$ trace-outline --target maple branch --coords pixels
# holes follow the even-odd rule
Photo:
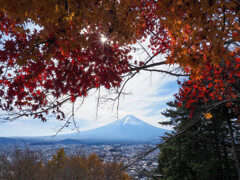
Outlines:
[[[78,129],[77,123],[75,119],[75,105],[74,107],[75,103],[74,101],[72,104],[72,113],[70,117],[68,119],[63,126],[60,127],[57,131],[52,137],[54,137],[58,135],[64,128],[69,126],[69,123],[70,125],[73,121],[75,129],[77,129],[77,132],[80,132],[79,127]]]
[[[21,112],[17,112],[14,110],[12,110],[16,112],[8,112],[8,114],[1,114],[0,117],[1,121],[4,122],[11,122],[17,119],[24,117],[32,116],[40,114],[40,115],[44,113],[49,112],[49,110],[54,109],[61,106],[67,102],[67,101],[71,100],[71,97],[67,97],[67,98],[63,100],[60,102],[56,100],[52,101],[50,106],[46,106],[46,108],[45,110],[43,106],[42,109],[42,110],[34,113],[32,109],[18,110]],[[90,87],[86,90],[88,91],[92,89],[94,87]],[[77,95],[75,95],[75,98],[80,97]],[[63,111],[58,111],[61,112]],[[3,117],[6,116],[8,117]]]
[[[120,104],[120,97],[123,93],[123,91],[128,81],[134,77],[138,72],[139,74],[139,69],[138,71],[137,67],[133,66],[132,67],[130,66],[130,77],[127,78],[120,89],[121,90],[117,92],[117,96],[114,98],[110,98],[107,100],[112,100],[114,102],[113,107],[115,106],[115,102],[117,101],[117,118],[118,116],[118,112]],[[155,57],[159,54],[158,53],[153,55],[153,56],[150,55],[146,49],[146,48],[143,47],[141,43],[138,42],[138,43],[141,47],[147,54],[149,58],[144,64],[144,66],[148,66],[147,64],[148,63]],[[133,73],[132,75],[131,72],[133,71],[136,71],[134,72]],[[125,76],[129,76],[129,74],[127,75]],[[151,67],[151,65],[149,66],[150,67]]]
[[[113,16],[112,14],[113,20],[112,21],[112,25],[107,34],[107,35],[113,32],[114,28],[115,28],[115,24],[118,24],[114,22],[116,21],[116,0],[114,0],[113,6],[115,6],[111,8],[113,8],[112,12]]]
[[[67,12],[68,8],[68,4],[67,0],[65,0],[65,9]]]
[[[185,76],[189,77],[191,75],[189,74],[180,74],[174,73],[170,71],[168,71],[157,69],[144,69],[145,71],[156,72],[166,73],[167,74],[179,77],[181,76]]]
[[[239,6],[240,6],[240,3],[236,1],[232,1]]]
[[[148,65],[138,66],[140,67],[133,67],[135,68],[130,67],[131,71],[135,71],[144,70],[148,68],[162,65],[166,65],[167,64],[166,61],[162,61],[162,62],[153,63]]]
[[[72,117],[72,114],[65,123],[64,125],[59,128],[58,129],[56,133],[51,137],[53,137],[57,136],[65,127],[68,127],[71,122],[70,121]]]
[[[100,87],[99,87],[97,100],[96,109],[96,115],[95,119],[97,120],[98,116],[99,105],[100,101],[100,96],[101,92],[100,91]]]
[[[147,65],[149,62],[153,60],[153,58],[154,58],[160,53],[157,53],[152,56],[150,56],[150,55],[144,47],[139,43],[139,44],[148,55],[149,57],[149,59],[145,62],[144,63],[141,67],[133,66],[135,65],[130,65],[130,70],[132,71],[136,71],[137,74],[141,69],[142,69],[155,66],[160,65],[167,64],[165,61],[157,63],[156,62],[154,66],[153,64],[151,65]]]
[[[0,21],[2,21],[4,14],[5,13],[1,13],[1,16]]]
[[[238,41],[233,40],[235,39],[231,39],[227,41],[224,43],[224,47],[226,44],[227,48],[232,44],[233,44],[237,47],[239,47],[240,45],[239,46]]]
[[[119,92],[118,93],[117,97],[114,99],[114,104],[117,99],[117,119],[118,117],[118,113],[120,102],[120,97],[122,94],[122,92],[128,81],[134,77],[138,72],[136,72],[129,77],[128,78],[124,83],[121,88]]]
[[[142,44],[138,42],[138,43],[141,47],[151,59],[151,56],[148,51],[147,51],[145,47],[144,48]]]
[[[53,109],[60,106],[65,103],[71,99],[71,97],[69,97],[67,98],[61,102],[58,102],[54,104],[52,103],[53,105],[48,107],[48,108],[42,110],[37,112],[32,112],[32,110],[30,109],[21,110],[21,112],[17,112],[15,113],[9,112],[9,114],[6,115],[9,115],[8,117],[4,118],[0,118],[3,122],[6,121],[6,122],[9,121],[11,122],[22,117],[25,117],[31,115],[31,116],[39,114],[41,114],[50,110],[51,109]],[[3,116],[4,116],[7,114],[2,114],[4,115],[0,115],[0,117]],[[10,117],[10,116],[16,116],[11,118]]]
[[[225,22],[226,20],[225,15],[225,11],[226,9],[224,4],[223,7],[223,25],[222,29],[224,32],[225,28]]]
[[[149,32],[151,33],[158,38],[160,37],[155,33],[156,32],[151,31]]]
[[[227,41],[223,44],[225,45],[229,45],[228,46],[232,43],[235,42],[234,39],[231,39]]]
[[[79,127],[78,129],[77,123],[75,119],[75,102],[73,102],[72,111],[73,117],[72,120],[73,118],[72,122],[74,123],[75,130],[76,128],[78,132],[80,132]]]
[[[126,86],[127,82],[135,76],[140,70],[153,71],[165,73],[176,76],[190,76],[188,75],[174,73],[170,71],[159,70],[153,69],[146,69],[148,68],[163,65],[167,64],[166,61],[164,61],[156,63],[148,64],[152,59],[156,57],[159,53],[157,53],[152,56],[150,55],[144,46],[142,46],[142,44],[138,42],[138,43],[144,51],[145,51],[149,58],[147,60],[142,67],[138,67],[131,65],[130,68],[130,72],[133,72],[133,75],[132,73],[123,84],[120,90],[120,91],[116,92],[119,94],[114,98],[115,99],[111,98],[108,100],[113,100],[115,105],[116,100],[117,102],[117,118],[118,116],[118,111],[120,103],[120,96],[122,95],[124,87]],[[127,76],[129,76],[128,74]]]

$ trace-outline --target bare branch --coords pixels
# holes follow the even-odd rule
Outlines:
[[[147,51],[145,47],[144,48],[142,44],[138,42],[138,43],[141,47],[146,53],[148,56],[149,57],[151,58],[151,56],[148,51]]]
[[[97,100],[96,109],[96,114],[95,118],[97,121],[98,115],[99,106],[100,100],[100,96],[101,94],[100,89],[99,87]]]

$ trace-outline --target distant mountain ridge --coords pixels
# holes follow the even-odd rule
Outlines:
[[[73,143],[78,144],[76,143],[89,144],[137,144],[150,142],[151,143],[157,143],[160,136],[163,136],[165,132],[171,132],[168,130],[164,129],[153,126],[139,119],[132,115],[129,115],[121,119],[113,122],[101,127],[95,129],[73,133],[63,135],[59,135],[55,137],[38,137],[34,140],[26,139],[26,142],[29,142],[35,145],[48,144],[69,144]],[[7,139],[4,139],[5,144]],[[0,142],[1,144],[1,137]]]

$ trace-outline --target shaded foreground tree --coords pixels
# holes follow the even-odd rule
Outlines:
[[[198,112],[200,107],[206,119],[210,119],[214,116],[210,113],[217,109],[222,111],[222,116],[221,120],[227,124],[231,144],[232,152],[234,157],[239,178],[240,178],[240,165],[239,156],[236,148],[235,141],[234,132],[232,128],[232,119],[238,124],[240,120],[239,101],[240,94],[239,83],[240,78],[235,74],[239,74],[239,58],[235,58],[233,59],[238,62],[227,60],[225,64],[223,61],[220,65],[210,66],[212,65],[205,66],[205,70],[202,74],[203,78],[197,79],[193,79],[187,80],[183,82],[178,94],[176,96],[176,103],[180,106],[184,106],[190,110],[189,115],[190,119],[194,117],[194,113]]]
[[[207,119],[202,115],[202,111],[206,111],[204,107],[202,107],[200,102],[196,112],[192,118],[199,118],[199,121],[197,121],[182,133],[178,135],[179,132],[183,131],[189,123],[190,119],[189,114],[189,109],[183,106],[179,107],[175,102],[168,103],[169,107],[163,114],[164,116],[172,118],[170,121],[162,123],[164,125],[173,125],[174,129],[173,133],[168,135],[170,136],[165,138],[169,140],[169,137],[174,136],[163,145],[161,146],[159,160],[159,172],[164,174],[169,179],[222,179],[227,180],[234,179],[238,179],[238,175],[235,160],[234,154],[232,150],[231,136],[228,130],[228,124],[226,120],[226,107],[223,105],[211,111],[213,118],[211,119]],[[234,139],[236,140],[240,133],[240,129],[236,122],[235,118],[231,118],[231,127],[233,129]],[[240,149],[239,141],[238,141],[236,145],[238,152]],[[232,115],[228,115],[232,117]]]
[[[45,180],[58,180],[62,179],[64,180],[69,179],[76,180],[83,179],[96,180],[100,180],[104,179],[108,180],[115,179],[128,180],[132,179],[123,171],[121,171],[123,165],[115,162],[103,163],[101,159],[95,154],[90,155],[89,157],[79,156],[66,156],[64,149],[58,150],[56,154],[53,155],[52,159],[45,161],[42,157],[40,152],[30,151],[29,149],[23,150],[15,149],[11,155],[2,154],[0,160],[0,178],[8,180],[15,179],[24,180],[28,179]]]
[[[203,78],[202,73],[207,66],[217,66],[221,64],[236,63],[236,72],[239,68],[239,44],[240,32],[239,23],[240,5],[238,1],[212,0],[197,1],[189,0],[170,1],[138,0],[129,1],[125,0],[116,1],[96,0],[81,2],[74,0],[55,0],[38,2],[30,0],[23,0],[16,2],[12,0],[1,0],[0,19],[1,24],[0,29],[1,46],[0,55],[0,93],[1,97],[0,108],[8,114],[2,116],[2,120],[13,120],[20,117],[29,116],[46,121],[47,114],[53,114],[60,120],[67,118],[60,106],[67,102],[72,102],[73,108],[77,98],[87,96],[90,90],[103,87],[107,89],[116,88],[118,93],[122,92],[120,88],[121,84],[142,70],[167,73],[175,76],[190,75],[196,79]],[[149,55],[146,60],[134,63],[134,59],[130,55],[133,49],[131,45],[139,41],[144,41],[150,38],[148,49],[142,48]],[[164,70],[160,67],[167,64],[180,66],[174,72]],[[39,26],[38,30],[27,28],[30,23]],[[215,86],[213,91],[222,91],[221,87]],[[161,60],[157,55],[165,55],[167,59]],[[236,95],[229,93],[230,97],[237,100]],[[234,78],[239,78],[239,73],[233,73]],[[221,82],[214,82],[221,85]],[[70,117],[74,116],[74,111]]]

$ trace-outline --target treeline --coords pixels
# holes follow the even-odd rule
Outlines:
[[[159,164],[158,172],[162,173],[168,180],[182,179],[191,180],[232,180],[239,179],[238,170],[239,170],[240,134],[240,128],[237,117],[235,112],[240,109],[230,109],[225,104],[211,109],[211,113],[212,117],[207,118],[202,114],[206,111],[204,104],[198,103],[194,115],[190,113],[191,109],[187,108],[183,105],[179,107],[176,102],[171,102],[166,104],[170,107],[163,112],[163,115],[171,119],[170,121],[162,122],[163,125],[172,125],[175,129],[165,138],[166,142],[160,147]]]
[[[65,151],[62,149],[58,150],[56,154],[54,154],[50,160],[44,160],[42,153],[37,151],[32,151],[28,148],[23,150],[17,149],[13,150],[9,155],[2,154],[0,158],[0,179],[3,180],[104,180],[131,180],[130,176],[123,171],[122,170],[123,164],[114,162],[104,163],[96,154],[92,154],[88,157],[81,155],[77,155],[67,156]]]

